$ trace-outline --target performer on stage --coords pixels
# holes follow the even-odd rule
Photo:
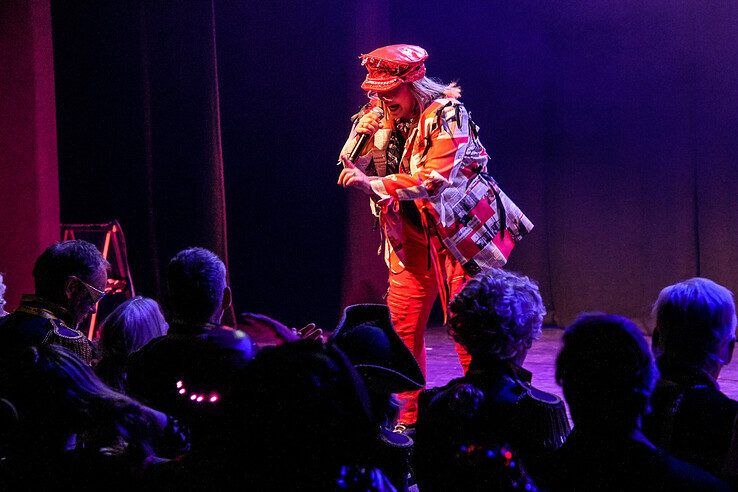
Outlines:
[[[439,294],[445,312],[449,301],[471,275],[504,265],[516,241],[532,229],[533,225],[499,188],[486,171],[488,156],[478,137],[477,128],[459,99],[460,89],[455,83],[444,85],[425,76],[427,53],[422,47],[408,45],[390,45],[360,56],[369,73],[360,87],[368,93],[369,101],[353,118],[354,127],[340,155],[344,166],[338,181],[341,186],[358,188],[372,197],[373,210],[379,220],[385,240],[385,259],[389,269],[389,285],[387,300],[395,330],[413,353],[425,374],[424,330],[433,304]],[[415,423],[417,410],[417,392],[401,394],[402,408],[398,423],[408,426]],[[353,163],[348,158],[362,134],[372,137]],[[458,343],[456,349],[465,372],[471,358]]]

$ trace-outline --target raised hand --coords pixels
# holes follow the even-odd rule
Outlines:
[[[314,323],[310,323],[302,328],[297,330],[293,328],[301,339],[318,340],[322,340],[323,329],[318,328]]]
[[[260,327],[271,331],[279,339],[283,342],[290,342],[302,339],[318,340],[322,340],[322,329],[317,328],[315,324],[311,323],[300,329],[288,327],[279,321],[265,315],[256,313],[245,312],[241,314],[241,321],[246,325],[252,327]]]
[[[345,156],[341,156],[341,160],[345,168],[341,172],[338,179],[338,185],[345,187],[355,187],[368,194],[373,194],[369,178],[359,169]]]

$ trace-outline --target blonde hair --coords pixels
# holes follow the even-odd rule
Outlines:
[[[417,102],[421,112],[425,110],[435,99],[444,98],[458,99],[461,95],[461,89],[455,81],[448,84],[444,84],[437,80],[432,79],[428,77],[424,77],[411,83],[411,91]]]

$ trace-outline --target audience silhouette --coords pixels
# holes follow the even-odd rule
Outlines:
[[[451,313],[450,328],[453,338],[471,354],[471,364],[465,376],[451,381],[448,385],[421,392],[416,437],[415,463],[419,486],[424,490],[462,490],[460,473],[467,468],[460,465],[456,457],[461,446],[483,448],[505,444],[513,448],[531,472],[542,455],[561,446],[570,430],[563,402],[556,396],[539,390],[531,385],[531,374],[521,367],[531,345],[540,334],[545,309],[536,284],[526,277],[501,270],[495,270],[490,273],[479,275],[470,280],[450,304]],[[491,477],[478,483],[481,490],[488,483],[497,483],[498,477]]]
[[[694,278],[665,288],[655,303],[654,358],[641,331],[627,318],[595,314],[582,316],[565,331],[556,364],[556,379],[563,391],[575,427],[571,432],[563,401],[532,386],[530,373],[522,367],[530,348],[541,333],[545,309],[536,283],[523,275],[497,270],[471,278],[450,304],[449,334],[472,355],[466,375],[421,393],[415,431],[397,426],[397,393],[421,390],[426,383],[417,362],[394,330],[386,305],[362,304],[347,307],[328,340],[312,322],[297,330],[260,313],[244,313],[242,327],[271,330],[278,345],[257,347],[245,332],[220,324],[232,300],[225,265],[212,251],[191,247],[176,254],[166,268],[163,313],[154,299],[137,297],[121,303],[103,322],[95,346],[79,328],[106,292],[108,264],[94,245],[77,239],[50,245],[37,259],[33,272],[36,293],[24,296],[17,310],[4,316],[0,275],[0,488],[4,490],[85,490],[105,487],[192,490],[336,490],[356,492],[514,490],[729,490],[717,476],[735,483],[738,476],[738,404],[721,392],[716,380],[722,368],[730,362],[735,344],[736,316],[732,292],[706,279]]]
[[[100,359],[95,366],[95,371],[102,380],[111,387],[122,392],[126,392],[127,382],[126,366],[130,355],[141,348],[152,339],[165,335],[168,331],[168,326],[157,302],[152,299],[141,297],[136,297],[122,303],[110,313],[100,326],[99,333],[98,347],[100,354]]]
[[[585,315],[568,328],[564,334],[562,347],[556,362],[556,379],[562,387],[574,424],[573,431],[563,446],[553,454],[539,483],[551,490],[618,490],[629,491],[652,490],[728,490],[728,486],[697,467],[678,460],[653,445],[641,431],[642,418],[647,412],[650,397],[658,376],[658,371],[646,340],[634,323],[626,318],[608,315]]]
[[[644,432],[653,442],[681,459],[697,465],[717,475],[725,475],[724,468],[738,409],[738,403],[720,392],[717,378],[722,368],[731,360],[735,344],[736,314],[733,296],[727,289],[707,279],[694,278],[668,287],[661,292],[655,306],[656,324],[652,343],[661,377],[654,392],[651,403],[653,412],[644,419]]]

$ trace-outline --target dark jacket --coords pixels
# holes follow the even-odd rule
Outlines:
[[[127,381],[129,393],[149,405],[166,413],[187,418],[192,411],[209,413],[221,407],[232,382],[238,371],[254,357],[254,348],[248,336],[241,331],[213,325],[190,325],[171,323],[167,335],[153,339],[138,351],[131,354],[127,369]],[[189,399],[194,395],[203,397],[200,401]],[[215,401],[209,401],[215,395]]]
[[[674,458],[664,451],[654,447],[639,431],[630,436],[616,435],[604,433],[579,433],[576,426],[562,448],[555,451],[544,464],[543,471],[536,476],[538,486],[551,491],[587,491],[601,490],[624,491],[699,491],[729,490],[728,486],[703,470]]]
[[[32,295],[24,295],[20,307],[10,315],[0,318],[0,339],[3,343],[0,347],[0,355],[4,358],[16,351],[35,346],[55,344],[61,346],[80,357],[89,365],[92,361],[94,349],[92,344],[82,332],[69,326],[64,319],[64,308]]]
[[[529,469],[535,466],[540,456],[561,446],[570,429],[563,402],[555,395],[538,390],[530,385],[531,373],[510,363],[492,359],[484,360],[474,358],[466,375],[450,382],[445,386],[421,392],[416,435],[415,468],[421,490],[454,490],[453,470],[449,467],[462,445],[487,446],[507,444],[518,454]]]
[[[678,458],[699,466],[716,475],[722,474],[732,435],[735,420],[738,413],[738,402],[729,398],[719,390],[717,382],[708,374],[697,369],[683,366],[660,359],[658,363],[661,377],[651,399],[652,413],[644,419],[643,433],[657,446],[666,450]]]

